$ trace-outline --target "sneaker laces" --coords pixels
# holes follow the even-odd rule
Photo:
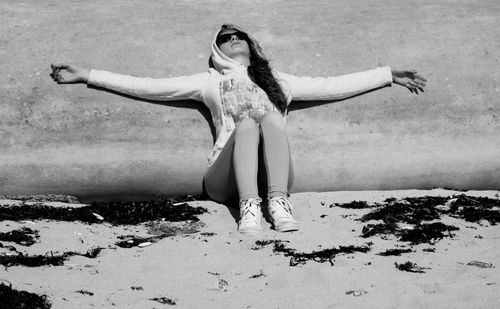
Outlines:
[[[257,219],[257,213],[259,210],[260,202],[263,200],[259,198],[249,198],[247,199],[246,199],[240,203],[240,220],[244,220],[245,222],[252,221]]]
[[[271,198],[270,201],[271,206],[272,204],[271,211],[274,214],[278,214],[279,217],[291,217],[292,215],[292,207],[288,200],[282,197],[278,197],[274,198]]]

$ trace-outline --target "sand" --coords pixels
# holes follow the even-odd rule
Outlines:
[[[354,201],[381,202],[388,197],[448,196],[460,194],[498,198],[499,191],[475,191],[461,192],[446,190],[408,191],[385,191],[298,193],[291,196],[296,219],[302,224],[300,231],[292,233],[277,233],[265,221],[263,234],[253,237],[241,235],[236,230],[236,211],[211,201],[191,201],[189,205],[205,207],[209,211],[199,217],[204,225],[198,233],[166,237],[146,247],[121,248],[115,245],[120,235],[149,236],[145,224],[130,226],[114,226],[108,223],[92,224],[43,220],[22,222],[0,221],[0,233],[26,226],[40,232],[38,242],[28,248],[4,241],[3,245],[14,245],[19,251],[31,254],[60,253],[67,251],[84,252],[96,247],[104,248],[95,259],[75,255],[61,265],[37,267],[13,266],[0,268],[0,279],[10,282],[13,288],[46,295],[54,308],[162,308],[173,306],[184,308],[423,308],[495,308],[499,306],[500,227],[484,221],[473,223],[450,217],[443,217],[441,222],[456,225],[460,229],[432,245],[428,244],[410,245],[392,236],[360,238],[363,223],[357,220],[370,209],[345,209],[333,205]],[[312,260],[296,266],[290,266],[290,258],[273,251],[273,244],[257,247],[256,240],[283,240],[285,245],[302,253],[349,245],[363,246],[371,242],[369,253],[338,254],[331,262],[320,263]],[[425,269],[423,274],[398,270],[394,265],[410,261]],[[410,248],[412,252],[396,256],[381,256],[376,254],[391,248]],[[1,200],[4,206],[14,201]],[[8,250],[0,247],[2,254],[8,254]],[[434,247],[435,252],[423,251]]]

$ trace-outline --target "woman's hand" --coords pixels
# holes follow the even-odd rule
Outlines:
[[[81,83],[87,83],[90,74],[89,70],[72,65],[68,64],[51,64],[52,71],[51,76],[58,84]]]
[[[394,83],[398,84],[407,88],[413,93],[418,94],[418,90],[424,93],[424,88],[426,85],[427,80],[423,77],[417,74],[417,70],[403,70],[391,69],[393,80]]]

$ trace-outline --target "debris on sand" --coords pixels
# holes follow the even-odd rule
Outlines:
[[[199,234],[206,237],[212,237],[217,235],[217,233],[213,232],[203,232]]]
[[[148,299],[154,301],[161,303],[162,304],[172,305],[176,305],[176,302],[173,300],[169,298],[165,297],[157,297],[153,298]]]
[[[8,232],[1,232],[0,235],[0,241],[14,242],[14,243],[25,246],[30,246],[34,244],[39,237],[38,231],[25,227],[19,229]]]
[[[448,197],[434,197],[430,196],[420,197],[409,197],[401,199],[390,198],[385,200],[383,204],[377,204],[377,208],[369,213],[362,216],[359,220],[363,222],[374,220],[382,221],[382,223],[368,224],[363,227],[361,237],[370,237],[376,235],[397,235],[401,241],[408,241],[412,244],[428,243],[432,244],[445,237],[452,237],[451,231],[459,230],[458,227],[438,222],[428,223],[431,221],[439,220],[443,214],[469,221],[478,223],[485,220],[493,225],[500,221],[500,200],[481,197],[474,197],[463,195]]]
[[[387,199],[385,204],[379,205],[376,209],[365,215],[359,220],[365,222],[372,220],[380,220],[387,224],[402,222],[410,224],[417,224],[423,221],[428,221],[435,220],[440,218],[440,213],[434,206],[444,204],[447,200],[447,198],[437,197],[424,197],[422,198],[405,198],[401,200]]]
[[[141,237],[133,235],[122,235],[117,237],[122,240],[117,242],[114,244],[122,248],[143,247],[145,245],[141,246],[141,244],[147,243],[152,244],[156,242],[162,238],[156,237]]]
[[[349,290],[344,293],[347,295],[352,295],[356,297],[360,297],[359,296],[369,293],[366,290],[362,289],[358,290]]]
[[[478,261],[472,261],[467,263],[468,266],[473,266],[481,268],[495,268],[495,266],[491,263],[482,262]]]
[[[399,256],[404,253],[411,253],[412,251],[412,249],[400,249],[396,248],[394,249],[388,249],[385,251],[378,253],[377,254],[377,255],[386,256]]]
[[[199,220],[197,216],[207,212],[207,209],[200,207],[193,207],[187,204],[186,201],[192,201],[194,197],[172,197],[170,198],[146,201],[124,201],[94,202],[90,205],[77,208],[65,207],[56,207],[40,204],[26,204],[18,206],[4,207],[0,207],[0,220],[11,220],[15,221],[26,220],[39,220],[44,219],[64,221],[79,221],[87,223],[98,223],[107,222],[115,225],[128,224],[136,224],[154,220],[162,219],[165,221],[177,222],[190,220],[195,221]]]
[[[280,244],[289,241],[277,240],[258,240],[255,242],[255,246],[250,249],[255,250],[259,250],[271,244]]]
[[[7,285],[3,283],[0,283],[0,298],[2,305],[2,309],[26,308],[47,309],[51,308],[51,304],[48,300],[46,295],[40,295],[32,293],[25,291],[21,291],[13,289],[11,285]]]
[[[362,233],[360,236],[365,238],[380,234],[384,234],[386,235],[391,234],[395,234],[398,229],[398,226],[394,223],[382,223],[378,224],[368,224],[362,227]]]
[[[285,256],[290,258],[289,266],[296,266],[300,264],[306,264],[307,261],[311,260],[320,263],[329,262],[332,267],[334,265],[333,261],[336,256],[340,254],[351,254],[357,252],[365,253],[371,250],[371,242],[361,246],[356,246],[352,245],[348,246],[340,246],[337,248],[332,248],[309,252],[310,253],[302,252],[297,252],[296,249],[287,248],[285,243],[289,241],[273,240],[264,240],[260,241],[256,241],[256,246],[251,249],[258,250],[270,244],[274,244],[273,252],[277,253],[281,253]]]
[[[253,275],[248,278],[250,278],[255,279],[253,278],[265,277],[266,277],[266,276],[261,268],[260,273],[256,274]]]
[[[401,264],[395,263],[394,263],[396,268],[402,271],[412,272],[417,273],[425,273],[424,269],[431,269],[429,268],[421,267],[416,264],[409,261],[406,262]]]
[[[23,253],[19,253],[16,255],[0,255],[0,264],[6,267],[21,265],[23,266],[32,267],[47,266],[45,265],[59,266],[64,265],[64,261],[73,256],[81,256],[89,258],[96,258],[103,248],[95,248],[90,250],[85,253],[71,252],[64,252],[63,254],[59,254],[55,255],[51,252],[44,255],[24,255]]]
[[[451,231],[459,230],[459,228],[455,226],[451,225],[447,225],[440,222],[434,222],[429,224],[425,223],[416,225],[413,229],[407,229],[400,231],[400,241],[407,241],[412,244],[429,243],[433,243],[437,240],[439,240],[446,236],[452,237]]]
[[[359,209],[370,208],[374,206],[370,205],[365,201],[353,201],[349,203],[335,203],[330,205],[329,208],[338,207],[349,209]]]
[[[218,288],[220,291],[227,292],[229,285],[229,284],[225,279],[219,278],[218,284]]]
[[[451,216],[463,219],[469,222],[475,222],[477,223],[483,220],[488,221],[492,225],[496,225],[496,223],[500,222],[500,199],[494,199],[483,197],[473,197],[465,195],[458,195],[451,205],[449,212]]]
[[[154,235],[166,237],[171,236],[191,234],[199,232],[201,228],[205,226],[203,222],[197,221],[188,221],[174,222],[158,220],[146,222],[146,227],[149,233]],[[209,237],[207,233],[204,234]],[[216,235],[214,234],[209,236],[211,236]]]
[[[123,248],[142,247],[146,247],[155,243],[164,238],[174,236],[191,234],[199,232],[202,227],[204,227],[204,223],[198,221],[172,222],[157,220],[146,223],[147,232],[156,236],[144,237],[132,235],[122,235],[117,238],[122,240],[115,243],[115,245]]]
[[[73,196],[56,194],[45,194],[43,195],[21,195],[7,196],[4,198],[11,200],[19,200],[27,202],[59,202],[73,204],[80,204],[79,199]]]
[[[93,292],[81,289],[81,290],[74,291],[77,293],[84,295],[93,296],[94,294]]]

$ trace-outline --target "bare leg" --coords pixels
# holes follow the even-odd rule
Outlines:
[[[253,119],[249,118],[241,121],[234,131],[217,159],[208,170],[204,178],[205,186],[208,195],[216,201],[223,202],[229,202],[238,199],[242,200],[251,197],[258,197],[257,182],[259,133],[259,129],[256,123]]]
[[[267,174],[268,190],[268,199],[279,196],[286,198],[290,187],[293,181],[293,174],[288,141],[284,122],[282,116],[277,112],[270,112],[263,117],[260,124],[263,147],[263,156]]]

